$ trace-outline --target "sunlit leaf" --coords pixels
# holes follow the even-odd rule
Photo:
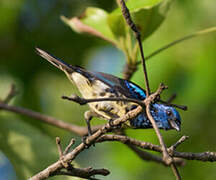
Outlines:
[[[86,9],[86,11],[79,17],[74,17],[70,19],[67,18],[63,16],[61,16],[61,19],[75,31],[79,33],[87,33],[101,38],[114,44],[115,44],[115,40],[113,35],[107,23],[107,21],[108,13],[105,11],[101,9],[92,7],[90,7]]]
[[[156,30],[163,21],[169,8],[171,1],[171,0],[139,0],[135,1],[128,1],[127,6],[130,11],[131,16],[134,22],[137,26],[141,33],[143,39],[147,38],[150,35]],[[122,13],[120,8],[119,8],[115,10],[110,14],[108,19],[109,25],[114,35],[118,38],[122,36],[125,36],[126,32],[125,27],[125,23],[123,18]]]

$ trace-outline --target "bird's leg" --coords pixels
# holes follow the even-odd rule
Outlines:
[[[90,122],[93,117],[97,117],[98,115],[93,111],[89,110],[85,112],[84,115],[85,120],[87,125],[88,131],[88,136],[90,136],[93,134],[92,131],[91,127]],[[82,141],[85,145],[87,149],[89,146],[90,145],[86,143],[86,137],[87,137],[85,134],[82,138]]]
[[[84,115],[85,120],[87,125],[88,131],[88,136],[91,136],[93,134],[91,128],[90,122],[93,117],[95,116],[95,112],[94,112],[90,110],[89,110],[85,112]]]

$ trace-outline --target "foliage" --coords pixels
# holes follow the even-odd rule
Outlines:
[[[72,59],[70,63],[86,66],[94,61],[91,55],[93,48],[104,45],[104,41],[100,41],[93,37],[75,34],[60,22],[59,16],[62,12],[65,17],[71,17],[78,14],[78,8],[83,10],[88,6],[97,6],[101,8],[88,8],[80,20],[84,24],[98,31],[125,53],[128,62],[133,62],[137,53],[136,49],[130,52],[129,47],[137,48],[129,30],[122,20],[119,9],[110,12],[115,2],[101,2],[93,0],[84,5],[81,1],[66,2],[48,1],[47,4],[40,1],[28,1],[20,0],[15,3],[5,0],[0,2],[0,12],[5,14],[6,20],[0,22],[0,98],[4,97],[10,83],[16,83],[20,92],[13,104],[33,109],[62,119],[66,121],[85,125],[82,114],[87,107],[82,107],[60,100],[61,95],[70,94],[76,92],[69,82],[65,77],[34,54],[34,46],[37,45],[48,50],[57,56]],[[181,133],[171,132],[163,132],[166,142],[172,144],[183,134],[190,135],[190,143],[181,146],[185,150],[202,151],[215,149],[215,113],[214,108],[216,104],[215,91],[215,34],[192,40],[169,50],[151,59],[148,63],[151,87],[155,88],[161,81],[169,86],[169,90],[164,97],[166,97],[175,91],[178,95],[177,103],[186,104],[190,107],[188,112],[182,112],[183,129]],[[13,165],[19,179],[25,179],[47,166],[58,158],[55,143],[55,136],[60,136],[65,146],[73,135],[67,132],[19,115],[12,115],[6,112],[0,112],[0,149],[9,159]],[[128,7],[131,9],[134,20],[139,23],[144,39],[144,50],[146,55],[164,44],[184,35],[215,24],[214,1],[209,1],[208,3],[191,1],[176,1],[164,24],[158,29],[164,19],[171,1],[151,0],[145,1],[129,1]],[[77,161],[82,167],[94,164],[97,167],[104,167],[110,169],[112,173],[107,179],[140,179],[144,177],[148,179],[160,179],[163,175],[164,179],[173,179],[171,172],[160,165],[142,161],[122,144],[110,143],[101,145],[82,154]],[[214,165],[207,163],[189,162],[181,171],[184,179],[215,179]],[[150,142],[156,141],[155,135],[152,130],[127,130],[130,136]],[[143,86],[142,67],[133,77],[133,81]],[[63,18],[65,22],[74,29],[71,19]],[[96,119],[95,124],[102,123]],[[123,68],[119,65],[118,72]],[[156,31],[151,37],[147,39],[154,31]],[[194,16],[190,16],[192,9]],[[101,68],[95,67],[95,71]],[[204,15],[200,19],[200,14]]]

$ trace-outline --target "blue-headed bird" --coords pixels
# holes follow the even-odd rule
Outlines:
[[[100,72],[90,72],[83,68],[78,66],[74,66],[70,65],[65,62],[38,48],[36,48],[36,52],[42,57],[61,70],[65,73],[70,81],[74,83],[82,95],[84,99],[101,98],[119,97],[126,98],[133,98],[139,100],[144,100],[146,96],[145,90],[140,87],[134,83],[130,81],[123,79],[117,77],[112,75]],[[129,111],[137,107],[137,104],[131,102],[117,101],[104,101],[100,102],[95,102],[89,103],[90,111],[85,112],[85,118],[87,122],[89,132],[91,135],[91,130],[89,122],[93,116],[97,116],[107,120],[112,120],[119,117],[123,116]],[[178,112],[175,108],[165,104],[157,103],[153,103],[150,110],[153,117],[157,124],[158,128],[166,130],[174,129],[179,131],[181,126],[181,120],[180,116]],[[126,123],[127,126],[134,128],[152,128],[152,125],[146,114],[145,109],[135,118]]]

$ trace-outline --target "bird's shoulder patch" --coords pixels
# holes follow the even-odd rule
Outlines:
[[[144,100],[146,97],[146,95],[145,90],[144,90],[137,85],[133,83],[126,80],[124,81],[126,86],[130,93],[133,97],[140,100]]]

